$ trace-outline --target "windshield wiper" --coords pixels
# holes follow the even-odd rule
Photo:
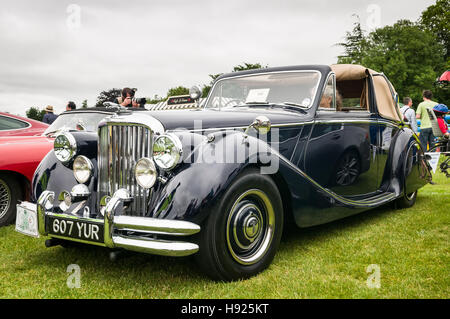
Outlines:
[[[302,109],[308,109],[308,107],[302,104],[300,104],[292,102],[283,102],[282,104],[290,106],[294,106],[299,107]]]

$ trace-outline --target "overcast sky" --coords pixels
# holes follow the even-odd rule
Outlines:
[[[430,0],[395,1],[389,0],[344,0],[340,1],[310,0],[216,0],[85,1],[70,0],[36,1],[1,0],[0,23],[0,110],[21,115],[32,105],[43,109],[47,105],[53,105],[57,113],[64,111],[67,100],[74,100],[79,107],[85,98],[90,106],[94,105],[100,91],[112,88],[138,87],[137,96],[151,97],[155,95],[165,96],[169,88],[181,85],[188,87],[210,83],[208,75],[231,71],[232,67],[245,62],[274,66],[305,64],[334,64],[343,50],[335,44],[343,40],[346,31],[350,31],[355,20],[352,14],[359,14],[364,29],[392,24],[399,19],[408,19],[416,21],[424,9],[436,1]]]

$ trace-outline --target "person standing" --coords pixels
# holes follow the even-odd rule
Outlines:
[[[46,113],[43,117],[43,122],[49,124],[49,125],[53,123],[56,120],[57,116],[58,115],[55,115],[53,110],[53,106],[49,105],[45,108]]]
[[[416,118],[416,114],[414,110],[413,108],[412,110],[412,99],[409,97],[405,97],[403,101],[404,105],[401,109],[401,111],[404,117],[408,121],[410,125],[412,130],[417,134],[418,132],[418,128]]]
[[[67,105],[66,106],[66,111],[76,110],[74,109],[76,109],[76,105],[73,101],[69,101]]]
[[[427,150],[427,146],[428,144],[430,149],[434,146],[434,137],[431,126],[431,122],[428,114],[426,109],[430,110],[439,103],[432,101],[432,92],[429,90],[423,90],[423,101],[418,106],[416,113],[416,118],[421,120],[421,129],[419,138],[421,143],[425,150]]]

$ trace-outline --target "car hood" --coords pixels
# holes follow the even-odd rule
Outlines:
[[[250,125],[257,116],[263,115],[269,118],[272,125],[298,123],[312,120],[312,115],[302,113],[296,110],[285,110],[278,108],[273,108],[237,107],[239,108],[216,110],[212,109],[208,110],[203,109],[199,110],[176,110],[150,111],[148,114],[160,121],[166,130],[179,130],[177,129],[197,130],[215,128],[227,128],[246,127]]]

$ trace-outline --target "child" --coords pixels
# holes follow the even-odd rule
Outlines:
[[[441,131],[446,138],[449,138],[450,134],[448,131],[448,126],[444,118],[445,114],[448,113],[448,107],[443,104],[439,104],[435,106],[434,105],[433,110],[437,119],[439,127]]]

